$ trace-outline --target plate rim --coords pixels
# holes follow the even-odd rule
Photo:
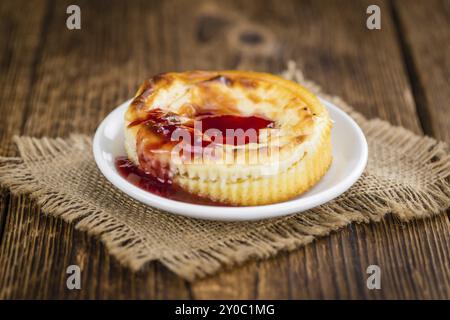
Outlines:
[[[302,212],[321,205],[339,196],[349,189],[359,178],[362,174],[366,166],[368,159],[368,147],[366,138],[362,130],[356,122],[345,112],[331,102],[322,98],[319,98],[326,107],[330,108],[339,113],[350,123],[357,136],[362,147],[362,151],[355,167],[349,174],[336,185],[330,188],[304,198],[300,198],[277,203],[257,206],[228,207],[226,206],[211,206],[187,203],[162,197],[148,192],[130,183],[117,172],[110,167],[102,157],[102,149],[100,144],[101,136],[107,125],[116,114],[127,107],[132,99],[126,101],[114,109],[102,120],[95,133],[92,146],[95,161],[97,166],[106,179],[110,182],[118,189],[134,199],[146,205],[171,213],[194,218],[224,221],[238,221],[259,220],[278,217]]]

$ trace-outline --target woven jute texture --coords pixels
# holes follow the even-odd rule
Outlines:
[[[175,273],[189,280],[208,275],[253,258],[267,258],[282,250],[292,250],[351,223],[366,223],[380,220],[389,212],[402,221],[430,216],[445,211],[450,205],[450,161],[447,145],[431,138],[418,136],[403,128],[393,126],[379,119],[367,120],[339,98],[322,93],[319,87],[304,79],[300,71],[291,63],[283,76],[298,81],[320,96],[331,101],[351,115],[363,129],[369,144],[369,159],[367,167],[361,178],[342,196],[326,204],[308,211],[281,218],[252,222],[225,222],[198,220],[166,213],[138,203],[119,191],[106,180],[96,167],[91,150],[91,136],[74,135],[66,139],[14,137],[20,153],[18,158],[0,158],[0,183],[15,193],[26,193],[36,200],[46,214],[59,217],[103,241],[111,254],[136,271],[152,260],[159,260]]]

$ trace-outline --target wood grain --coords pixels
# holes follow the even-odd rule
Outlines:
[[[182,1],[110,1],[106,2],[78,1],[82,14],[82,30],[70,31],[65,28],[65,9],[71,1],[48,1],[46,5],[17,1],[15,6],[30,6],[35,16],[26,23],[19,23],[21,16],[13,14],[15,5],[1,3],[1,15],[11,17],[10,33],[21,35],[0,40],[0,58],[2,70],[0,82],[10,86],[0,90],[1,109],[9,118],[1,120],[0,142],[8,147],[0,150],[2,155],[13,155],[11,140],[13,133],[33,135],[64,136],[74,132],[92,134],[99,122],[110,110],[133,94],[138,84],[149,75],[168,70],[244,68],[274,72],[282,71],[286,60],[293,59],[303,68],[308,77],[323,85],[326,91],[339,95],[368,117],[377,116],[420,133],[421,129],[402,44],[393,8],[386,1],[283,1],[282,5],[276,0],[254,1]],[[43,216],[36,204],[25,196],[14,196],[4,193],[1,198],[0,219],[4,229],[0,244],[0,298],[266,298],[449,298],[449,223],[446,215],[402,225],[392,219],[368,225],[354,225],[289,254],[284,253],[266,261],[255,261],[194,283],[185,282],[158,264],[150,264],[141,272],[133,273],[118,264],[97,240],[54,218]],[[382,8],[382,31],[368,31],[365,27],[365,8],[375,2]],[[82,291],[66,290],[66,266],[77,263],[82,268]],[[365,269],[371,264],[379,264],[382,270],[382,290],[367,290]],[[439,137],[445,135],[442,120],[433,124]]]
[[[22,9],[26,12],[33,12],[34,14],[24,21],[22,21],[21,13],[15,10],[15,4],[8,2],[2,2],[0,5],[0,28],[2,35],[0,38],[0,90],[1,104],[0,108],[1,112],[0,121],[0,156],[11,156],[15,154],[15,150],[12,141],[12,135],[20,133],[25,114],[22,112],[26,107],[28,99],[28,93],[32,85],[33,71],[35,67],[36,61],[35,57],[37,53],[39,45],[39,35],[35,33],[30,33],[30,30],[39,30],[43,22],[45,7],[36,3],[24,3]],[[8,191],[0,188],[0,243],[1,245],[5,226],[6,216],[8,208],[9,196]]]
[[[397,14],[399,29],[404,36],[403,41],[406,62],[410,71],[411,84],[414,91],[414,95],[425,132],[449,143],[450,140],[450,97],[450,0],[433,0],[424,5],[417,1],[409,3],[402,1],[394,1],[394,10]]]
[[[14,151],[11,139],[12,135],[20,133],[22,123],[25,116],[24,110],[28,103],[29,92],[34,80],[34,71],[36,67],[38,52],[42,49],[40,35],[36,32],[29,32],[32,30],[41,30],[45,14],[45,7],[36,2],[28,2],[24,3],[20,11],[16,10],[18,5],[13,2],[5,1],[0,4],[0,29],[2,33],[0,40],[0,96],[2,100],[0,122],[0,155],[13,155]],[[27,19],[23,19],[22,12],[34,12]]]

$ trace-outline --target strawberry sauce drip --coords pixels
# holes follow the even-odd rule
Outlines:
[[[211,200],[188,193],[170,182],[164,182],[144,172],[131,162],[127,157],[123,156],[124,157],[116,157],[115,164],[117,170],[121,176],[134,185],[146,191],[162,197],[183,202],[205,205],[218,206],[230,206],[219,202],[215,202]]]

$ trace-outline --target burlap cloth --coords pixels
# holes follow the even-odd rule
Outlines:
[[[10,188],[13,193],[28,193],[39,203],[44,213],[74,223],[75,227],[100,238],[114,257],[136,271],[150,261],[159,260],[175,273],[189,280],[211,274],[225,267],[229,267],[253,258],[266,258],[282,250],[292,250],[353,222],[366,223],[382,219],[385,214],[390,213],[404,221],[426,217],[445,211],[450,205],[450,164],[447,146],[431,138],[419,136],[401,127],[395,127],[379,119],[368,120],[353,110],[339,98],[323,94],[317,86],[305,79],[292,63],[283,75],[303,84],[319,95],[331,101],[351,115],[363,129],[369,144],[369,161],[363,177],[342,196],[326,204],[308,211],[286,217],[254,222],[220,222],[193,219],[166,213],[141,204],[133,200],[118,190],[105,179],[96,167],[91,150],[91,136],[74,135],[66,139],[15,137],[20,154],[20,158],[0,158],[0,183]]]

